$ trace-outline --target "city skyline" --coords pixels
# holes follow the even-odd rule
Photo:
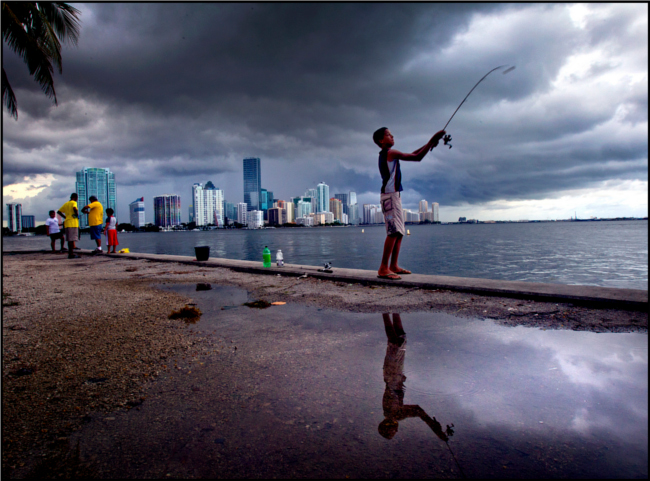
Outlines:
[[[29,75],[23,61],[3,44],[3,64],[18,101],[18,122],[3,109],[3,203],[19,203],[39,221],[69,198],[75,189],[73,173],[88,165],[111,169],[117,179],[118,217],[126,219],[128,200],[145,196],[147,222],[153,222],[150,200],[159,193],[175,192],[187,198],[187,185],[209,179],[222,187],[230,203],[244,202],[241,158],[264,158],[261,186],[285,200],[324,180],[332,193],[357,192],[358,205],[378,202],[380,180],[372,132],[382,125],[391,128],[398,149],[409,153],[424,144],[448,119],[478,80],[497,65],[517,66],[507,76],[495,71],[475,89],[447,127],[454,149],[440,144],[419,163],[402,163],[404,208],[416,209],[420,199],[439,202],[441,221],[454,221],[461,217],[501,220],[570,218],[577,211],[579,217],[647,217],[647,4],[437,4],[158,4],[98,3],[79,4],[81,28],[78,46],[63,45],[63,75],[55,74],[58,106],[54,106]],[[398,21],[404,26],[403,34],[376,41],[376,32]],[[136,30],[131,24],[133,18],[141,19]]]

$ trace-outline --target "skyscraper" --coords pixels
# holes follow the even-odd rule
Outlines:
[[[343,209],[343,204],[340,199],[335,198],[331,198],[329,202],[329,211],[334,214],[334,220],[337,220],[342,223]]]
[[[341,201],[342,207],[342,212],[348,215],[349,211],[348,209],[349,205],[349,194],[345,193],[338,193],[334,195],[334,199],[335,198]]]
[[[204,187],[201,183],[192,184],[192,195],[194,210],[194,221],[198,227],[211,224],[222,227],[224,215],[223,208],[224,200],[223,191],[215,187],[211,181],[208,181]]]
[[[260,158],[244,158],[243,163],[244,197],[244,201],[247,205],[248,210],[260,210],[261,192],[261,162]]]
[[[316,208],[316,213],[325,212],[329,212],[329,186],[323,182],[317,185],[316,192],[317,205]]]
[[[89,197],[93,195],[96,196],[98,201],[102,204],[104,211],[108,208],[112,208],[117,219],[118,215],[116,204],[116,186],[114,174],[108,168],[96,168],[84,167],[82,170],[76,173],[75,191],[78,196],[78,206],[80,212],[82,207],[90,203]],[[88,227],[88,220],[86,215],[79,215],[79,227],[82,228]]]
[[[357,203],[353,203],[355,204],[350,204],[348,208],[349,212],[348,216],[349,218],[348,222],[351,224],[355,224],[356,225],[360,223],[359,207]]]
[[[432,202],[431,206],[432,206],[433,217],[432,221],[435,222],[439,222],[439,203],[435,202]]]
[[[35,216],[33,215],[22,215],[21,218],[22,228],[24,229],[37,227],[35,225]]]
[[[350,191],[349,193],[348,202],[349,206],[348,208],[349,224],[360,224],[359,206],[358,205],[356,192]]]
[[[145,226],[145,208],[144,197],[141,197],[129,204],[130,218],[130,222],[132,226],[139,229]]]
[[[425,200],[421,200],[419,203],[419,212],[422,213],[427,213],[428,211],[428,202]]]
[[[298,202],[295,205],[295,217],[296,219],[309,216],[312,212],[312,207],[311,198],[307,197],[302,197],[304,198],[299,198]]]
[[[157,226],[166,228],[181,224],[181,199],[179,195],[171,194],[164,194],[164,195],[153,197],[154,207],[154,215],[155,225]]]
[[[234,203],[228,202],[224,200],[224,225],[227,223],[232,225],[232,222],[237,221],[237,207]]]
[[[238,203],[237,206],[237,222],[240,224],[247,225],[247,213],[248,211],[246,203]]]
[[[316,189],[307,189],[303,197],[307,197],[311,199],[311,205],[312,203],[311,211],[312,213],[316,213],[317,205],[317,193]]]
[[[7,204],[7,226],[11,232],[22,232],[22,204],[16,203]]]

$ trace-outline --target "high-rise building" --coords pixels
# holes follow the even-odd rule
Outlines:
[[[316,213],[329,212],[329,186],[323,182],[317,185],[316,192],[316,201],[317,199]]]
[[[428,212],[428,202],[425,200],[421,200],[419,203],[419,211],[420,213],[424,213]]]
[[[266,211],[273,206],[272,202],[269,202],[268,193],[267,189],[262,188],[261,190],[260,188],[260,210],[265,211]]]
[[[297,202],[295,210],[295,217],[296,219],[309,216],[312,211],[311,199],[307,197],[307,198],[303,198]],[[304,199],[309,199],[305,201]]]
[[[286,222],[289,223],[295,223],[295,207],[293,203],[288,201],[285,205],[286,218]]]
[[[160,227],[167,228],[181,224],[181,196],[174,194],[164,194],[164,195],[153,197],[154,209],[154,217],[155,225]]]
[[[334,216],[334,220],[337,220],[342,223],[343,207],[342,201],[336,198],[331,198],[329,202],[329,211],[332,212]]]
[[[246,203],[238,203],[237,206],[237,222],[240,224],[247,225],[247,213],[248,211]]]
[[[188,208],[188,223],[190,223],[194,221],[194,209],[193,205],[190,205]]]
[[[76,173],[75,191],[78,196],[78,207],[80,212],[82,207],[90,203],[89,197],[94,195],[103,207],[105,212],[108,208],[113,209],[115,217],[119,217],[116,205],[116,185],[114,173],[106,168],[98,168],[84,167],[82,170]],[[88,227],[88,215],[79,215],[79,227],[82,229]]]
[[[345,193],[338,193],[334,195],[334,199],[335,198],[341,201],[343,213],[348,214],[349,210],[349,194]]]
[[[246,203],[249,211],[254,210],[260,210],[261,192],[261,162],[260,158],[245,158],[243,161],[244,196],[244,203]]]
[[[355,225],[360,223],[359,207],[358,208],[357,197],[356,192],[351,191],[349,192],[348,203],[349,207],[348,208],[349,223]]]
[[[352,224],[358,225],[360,223],[359,208],[358,204],[354,203],[356,204],[350,204],[348,209],[349,213],[348,215],[349,217],[349,223]]]
[[[141,197],[129,204],[130,220],[131,225],[136,228],[141,228],[145,226],[145,206],[144,197]]]
[[[431,202],[433,217],[432,221],[435,222],[439,222],[439,203],[435,202]]]
[[[286,223],[286,211],[284,208],[277,206],[268,209],[268,223],[272,226],[277,225],[281,225]]]
[[[263,212],[258,210],[252,210],[247,212],[247,229],[258,229],[264,227]]]
[[[35,216],[33,215],[22,215],[21,217],[22,229],[33,228],[35,227]]]
[[[412,212],[408,209],[404,209],[404,221],[407,222],[419,222],[419,213],[417,212]]]
[[[233,203],[224,201],[224,217],[225,215],[224,223],[232,224],[233,221],[237,221],[237,206]]]
[[[363,204],[363,224],[372,224],[377,223],[377,213],[381,214],[381,206],[372,204]],[[383,223],[383,215],[381,221]]]
[[[317,190],[315,189],[307,189],[303,197],[307,197],[311,199],[311,205],[312,203],[311,211],[312,213],[316,213],[317,207]]]
[[[211,181],[208,181],[204,187],[200,182],[192,185],[192,193],[194,213],[194,221],[197,226],[203,226],[211,224],[220,227],[224,225],[224,198],[223,191],[215,187]]]
[[[8,203],[7,206],[7,226],[11,232],[22,232],[22,204],[18,203]]]

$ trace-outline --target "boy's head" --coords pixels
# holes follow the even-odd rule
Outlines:
[[[112,216],[114,212],[115,211],[111,208],[107,208],[109,209],[106,209],[106,212],[108,216]]]
[[[78,197],[76,193],[72,193],[70,197],[71,200],[77,201]]]
[[[49,216],[52,218],[54,218],[56,214],[54,210],[50,210],[49,212]]]
[[[378,431],[384,438],[388,439],[392,439],[398,431],[399,426],[397,421],[388,419],[384,419],[378,426]]]
[[[89,201],[92,203],[97,201],[98,200],[96,196],[92,195],[89,197]]]
[[[374,132],[373,137],[373,141],[379,146],[383,149],[392,147],[394,144],[393,137],[387,127],[382,127]]]

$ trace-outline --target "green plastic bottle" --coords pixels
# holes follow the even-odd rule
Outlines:
[[[263,267],[266,268],[270,268],[271,266],[271,252],[268,247],[269,246],[266,246],[263,252]]]

